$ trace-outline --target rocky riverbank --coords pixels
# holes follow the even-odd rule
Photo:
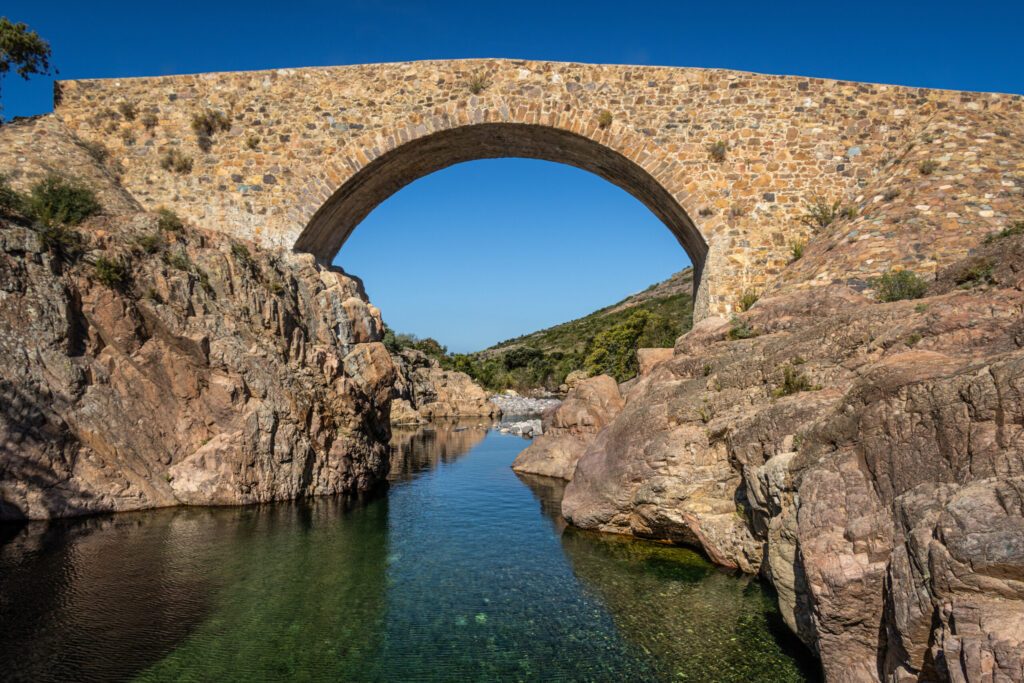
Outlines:
[[[519,457],[516,467],[570,478],[561,509],[569,522],[580,527],[695,545],[719,564],[761,574],[775,585],[786,624],[820,656],[828,681],[1024,680],[1024,223],[1010,221],[1002,232],[975,236],[975,247],[960,261],[945,265],[920,298],[883,302],[878,299],[893,294],[878,283],[783,283],[734,320],[706,319],[678,341],[671,359],[661,359],[627,389],[621,410],[603,412],[607,423],[588,434],[568,406],[582,402],[586,413],[597,413],[601,402],[574,395],[556,413],[563,430],[550,429]],[[867,247],[840,227],[836,239],[823,238],[803,257],[820,269]],[[940,228],[937,223],[916,226],[921,240]],[[1011,191],[1023,218],[1022,181]],[[891,206],[863,221],[890,220]],[[944,195],[948,212],[959,206]]]
[[[527,397],[512,393],[491,394],[489,401],[498,407],[503,416],[539,416],[549,409],[557,406],[561,403],[560,399],[552,397]]]
[[[19,217],[0,219],[0,504],[0,519],[45,518],[176,505],[223,505],[365,491],[383,482],[388,470],[388,409],[396,372],[381,339],[381,314],[368,302],[359,281],[306,255],[269,252],[178,221],[172,214],[145,213],[119,188],[113,175],[50,118],[0,126],[0,169],[17,169],[14,187],[25,192],[56,167],[72,171],[96,191],[104,212],[73,227],[55,225],[48,230]]]
[[[501,413],[499,407],[488,399],[487,392],[463,372],[444,370],[436,360],[419,351],[412,349],[405,349],[391,356],[397,371],[391,410],[391,423],[398,425],[422,424],[433,419],[454,419],[470,417],[495,418]]]

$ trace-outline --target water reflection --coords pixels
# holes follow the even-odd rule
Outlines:
[[[459,457],[465,455],[485,437],[492,426],[491,422],[477,419],[458,421],[436,421],[428,425],[420,426],[392,426],[392,454],[389,478],[392,482],[408,480],[421,472],[435,468],[439,465],[455,462]]]
[[[166,510],[3,529],[9,540],[0,550],[0,669],[5,680],[274,680],[409,681],[802,680],[808,675],[775,636],[776,610],[759,583],[721,572],[691,551],[568,529],[559,512],[564,482],[514,473],[508,467],[527,441],[496,433],[475,421],[396,431],[389,494],[360,504],[329,499],[243,508]]]

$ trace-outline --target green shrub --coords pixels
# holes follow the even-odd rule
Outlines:
[[[0,214],[7,215],[21,214],[24,209],[24,197],[10,186],[7,180],[7,176],[0,174]]]
[[[759,335],[749,325],[746,321],[734,316],[731,322],[731,326],[727,333],[727,339],[732,340],[740,340],[753,338]]]
[[[51,174],[34,185],[24,203],[24,211],[28,216],[45,225],[59,224],[64,225],[76,225],[101,211],[101,207],[93,191],[81,183],[67,179],[55,174]]]
[[[750,309],[759,299],[759,294],[752,290],[745,290],[741,295],[738,301],[737,306],[739,311],[744,312]]]
[[[65,225],[59,224],[50,224],[38,223],[37,228],[40,248],[49,252],[59,259],[67,261],[74,261],[81,256],[83,249],[83,240],[77,231]]]
[[[488,88],[490,84],[485,75],[481,73],[477,73],[470,77],[467,86],[469,91],[474,95],[478,95]]]
[[[230,119],[224,112],[208,109],[200,113],[193,115],[191,122],[191,126],[195,134],[199,137],[211,138],[218,132],[223,132],[229,130],[231,126]]]
[[[987,236],[984,241],[986,244],[990,243],[1013,236],[1024,235],[1024,220],[1016,221],[1006,228],[997,233],[994,233]]]
[[[249,135],[246,139],[245,144],[247,149],[251,150],[255,150],[259,147],[260,139],[257,135]]]
[[[727,155],[728,147],[727,143],[724,141],[716,141],[708,146],[708,151],[710,159],[715,162],[720,163],[725,161]]]
[[[165,170],[180,174],[185,174],[190,173],[193,167],[192,159],[176,148],[172,148],[165,153],[160,162],[161,167]]]
[[[790,246],[791,252],[791,263],[799,260],[803,257],[806,244],[803,240],[797,240],[792,242]]]
[[[156,210],[157,218],[157,226],[161,231],[179,233],[184,232],[184,224],[178,215],[173,211],[164,207],[161,207]]]
[[[840,217],[842,205],[841,200],[837,200],[832,202],[821,196],[817,196],[807,203],[805,213],[799,220],[817,232],[826,229]]]
[[[623,321],[598,333],[588,344],[583,367],[589,375],[608,374],[620,382],[634,377],[638,370],[636,352],[638,348],[651,347],[665,347],[673,345],[678,331],[665,317],[649,311],[642,309],[634,312]]]
[[[255,269],[256,264],[248,249],[244,244],[237,242],[231,242],[231,252],[234,258],[245,268],[251,271]]]
[[[895,188],[890,188],[885,191],[883,195],[883,199],[888,202],[891,201],[900,195],[900,190]]]
[[[157,253],[161,250],[165,243],[161,235],[157,233],[153,233],[138,237],[137,242],[138,246],[144,253],[151,254]]]
[[[123,261],[119,258],[109,258],[102,256],[97,258],[93,266],[96,278],[100,283],[112,289],[123,289],[128,282],[129,278],[129,270]]]
[[[927,176],[932,174],[939,169],[939,162],[932,160],[926,160],[919,163],[918,169],[921,174]]]
[[[960,289],[967,289],[978,286],[985,285],[994,284],[995,280],[993,276],[994,265],[987,261],[982,261],[966,268],[956,275],[955,282]]]
[[[186,252],[182,249],[174,249],[176,250],[164,252],[164,262],[169,266],[178,270],[187,272],[191,270],[191,262]]]
[[[151,132],[155,129],[159,122],[159,120],[156,114],[151,112],[148,112],[142,116],[141,121],[142,125],[147,131]]]
[[[871,284],[877,293],[878,300],[882,302],[892,302],[896,301],[922,298],[925,294],[929,285],[922,278],[912,271],[906,270],[890,271],[872,280]]]
[[[804,374],[798,371],[793,366],[786,366],[783,371],[783,381],[781,385],[773,391],[773,396],[778,397],[787,396],[806,391],[810,391],[815,388]]]
[[[612,124],[613,120],[613,116],[611,112],[607,110],[602,110],[598,116],[598,123],[599,127],[603,129],[608,128]]]
[[[842,207],[839,211],[839,217],[845,219],[850,220],[854,218],[858,215],[858,211],[856,207],[852,205],[848,205]]]
[[[135,120],[137,114],[137,110],[133,102],[128,101],[124,101],[118,104],[118,110],[125,119],[130,122]]]

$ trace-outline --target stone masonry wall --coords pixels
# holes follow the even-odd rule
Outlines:
[[[806,238],[807,228],[798,221],[812,195],[851,201],[885,175],[889,164],[939,116],[985,112],[1019,120],[1024,110],[1021,96],[946,91],[706,69],[594,65],[506,60],[461,60],[67,82],[58,86],[56,115],[83,141],[105,145],[122,172],[122,183],[145,209],[165,204],[204,226],[223,226],[270,246],[305,248],[328,260],[367,208],[415,176],[470,157],[457,134],[484,125],[505,126],[481,156],[521,153],[582,166],[624,186],[666,220],[703,276],[696,315],[730,314],[744,290],[762,291],[789,260],[792,241]],[[339,204],[328,215],[350,216],[333,238],[309,238],[314,215],[329,203]],[[210,110],[226,115],[228,127],[203,140],[193,129],[193,117]],[[438,134],[434,163],[402,158],[403,151]],[[170,149],[191,160],[191,169],[178,173],[160,166]],[[585,143],[575,147],[548,138],[524,139],[548,130]],[[713,159],[708,148],[719,141],[729,146],[723,161]],[[387,155],[397,161],[385,170],[372,163]],[[358,195],[372,173],[375,193]],[[960,255],[938,253],[940,267]],[[993,228],[1011,218],[992,212]]]

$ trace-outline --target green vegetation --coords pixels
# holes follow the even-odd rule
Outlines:
[[[34,185],[28,194],[19,193],[9,186],[4,176],[0,176],[0,214],[20,216],[31,221],[38,234],[41,247],[62,260],[73,261],[79,257],[83,249],[82,237],[72,228],[87,218],[100,212],[101,207],[93,191],[83,184],[51,174]]]
[[[995,280],[993,274],[994,267],[992,263],[987,261],[981,261],[966,268],[956,275],[955,282],[960,289],[967,289],[979,286],[994,284]]]
[[[758,336],[758,333],[752,329],[746,321],[735,316],[731,321],[731,326],[726,335],[728,340],[738,340],[749,339]]]
[[[23,199],[20,193],[11,188],[5,175],[0,174],[0,214],[9,215],[20,214],[22,208],[22,203]]]
[[[244,268],[249,271],[255,273],[257,269],[256,263],[248,249],[243,243],[233,241],[231,244],[231,252],[236,261]]]
[[[191,261],[183,248],[171,251],[165,252],[164,257],[164,262],[169,266],[178,270],[187,272],[191,270]]]
[[[129,280],[129,269],[121,259],[117,258],[109,258],[102,256],[97,258],[94,264],[94,270],[97,280],[102,284],[112,289],[123,289]]]
[[[922,298],[926,292],[928,285],[922,278],[912,271],[906,270],[890,271],[872,280],[871,284],[877,293],[878,300],[882,302],[892,302],[896,301]]]
[[[246,139],[245,144],[246,148],[250,150],[255,150],[259,147],[260,139],[257,135],[249,135]]]
[[[759,294],[752,290],[745,290],[739,298],[737,306],[739,311],[744,312],[750,309],[759,299]]]
[[[155,254],[159,252],[164,245],[164,240],[160,234],[156,233],[150,233],[137,238],[137,244],[142,251],[147,254]]]
[[[801,392],[814,390],[816,388],[803,373],[790,366],[786,366],[783,370],[783,381],[781,385],[773,391],[773,396],[778,397],[789,396]]]
[[[89,217],[99,213],[102,210],[94,192],[82,183],[51,174],[33,186],[28,196],[21,201],[23,214],[37,222],[47,226],[57,224],[72,226],[79,224]]]
[[[11,22],[7,17],[0,17],[0,84],[5,76],[12,71],[27,81],[31,75],[46,75],[50,73],[50,65],[51,49],[49,44],[25,24]]]
[[[137,115],[137,110],[135,104],[129,101],[123,101],[118,104],[118,110],[125,119],[127,121],[134,121]]]
[[[888,202],[893,200],[901,194],[899,189],[892,188],[887,190],[883,195],[884,201]]]
[[[40,246],[61,260],[68,261],[73,261],[81,256],[83,249],[83,241],[78,232],[67,226],[59,224],[46,225],[40,223],[37,227]]]
[[[433,339],[423,339],[386,331],[384,341],[392,352],[405,348],[415,348],[438,360],[444,368],[467,373],[486,388],[496,391],[512,388],[521,391],[543,388],[554,391],[570,372],[584,370],[591,374],[605,372],[622,382],[636,374],[636,349],[646,347],[667,347],[692,326],[692,271],[686,270],[631,297],[578,319],[500,343],[485,350],[470,354],[448,354],[446,348]]]
[[[1024,219],[1013,223],[999,232],[988,235],[984,241],[987,244],[1013,236],[1024,235]]]
[[[638,370],[636,352],[638,348],[672,346],[680,332],[679,327],[663,316],[642,309],[632,313],[627,319],[599,333],[592,341],[585,362],[584,368],[589,375],[608,374],[620,382],[634,377]]]
[[[193,165],[192,159],[176,148],[170,148],[162,158],[160,164],[163,169],[169,171],[180,174],[186,174],[191,172]]]
[[[919,163],[918,169],[921,174],[927,176],[932,174],[939,169],[939,163],[933,160],[926,160]]]
[[[801,240],[796,240],[791,243],[791,262],[795,262],[803,257],[806,244],[806,242]]]
[[[806,213],[800,218],[801,222],[808,226],[813,230],[817,232],[827,228],[839,218],[842,217],[842,204],[841,200],[836,200],[832,202],[821,196],[817,196],[812,198],[806,205]]]
[[[709,156],[712,161],[719,163],[724,162],[727,156],[728,146],[725,141],[718,141],[709,145],[708,150]]]
[[[603,129],[608,128],[612,124],[613,120],[613,116],[611,112],[607,110],[602,110],[598,116],[598,123],[599,127]]]
[[[158,118],[155,113],[149,112],[141,117],[141,122],[143,126],[147,131],[151,132],[155,129],[159,122]]]
[[[184,224],[178,215],[170,209],[161,207],[156,210],[157,217],[157,226],[161,231],[179,233],[184,232]]]
[[[199,147],[204,151],[208,151],[212,145],[212,138],[216,133],[229,130],[231,126],[230,119],[224,112],[208,109],[200,113],[193,115],[191,123],[193,131],[196,135]]]
[[[471,94],[476,95],[480,94],[489,87],[490,83],[484,74],[478,73],[471,76],[468,82],[468,88]]]

